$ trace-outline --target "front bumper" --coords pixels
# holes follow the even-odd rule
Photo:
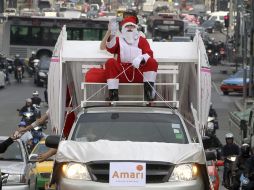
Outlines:
[[[141,187],[114,187],[110,186],[108,183],[102,183],[90,181],[77,180],[73,180],[64,178],[61,179],[59,185],[61,190],[68,190],[72,189],[79,190],[85,190],[83,189],[90,190],[140,190],[204,190],[204,184],[201,178],[200,177],[196,180],[180,182],[172,182],[160,183],[152,184],[150,183],[145,186]]]
[[[2,186],[2,190],[29,190],[29,186],[24,184],[25,185],[10,185]]]
[[[242,92],[243,90],[243,86],[239,86],[229,85],[221,85],[220,89],[224,92]]]

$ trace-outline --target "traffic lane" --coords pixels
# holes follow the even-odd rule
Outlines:
[[[242,98],[242,94],[238,93],[233,93],[227,96],[223,95],[222,91],[220,89],[220,85],[222,81],[223,80],[229,77],[233,72],[235,68],[233,67],[228,66],[224,65],[220,65],[218,66],[213,66],[212,69],[212,97],[211,97],[214,109],[216,110],[218,116],[219,128],[216,133],[217,136],[220,140],[222,144],[225,144],[225,134],[229,132],[230,132],[228,123],[229,119],[229,112],[234,111],[236,110],[234,102],[241,99]],[[220,190],[227,190],[221,185],[222,181],[223,171],[223,167],[221,167],[220,169],[219,167],[220,185]],[[224,73],[220,71],[227,71],[227,74],[222,74]],[[240,137],[236,137],[234,138],[238,138]]]
[[[10,75],[11,84],[2,89],[0,89],[0,122],[0,127],[1,135],[10,135],[16,128],[21,119],[18,115],[17,109],[18,109],[22,108],[25,104],[25,99],[30,98],[32,97],[32,93],[34,90],[38,90],[40,95],[39,95],[42,99],[44,102],[44,95],[43,97],[44,88],[36,87],[33,83],[33,78],[29,78],[27,77],[23,78],[22,83],[18,84],[14,78],[13,74]],[[41,111],[43,114],[47,110],[47,106],[43,103],[41,107]],[[47,129],[45,133],[49,132]]]

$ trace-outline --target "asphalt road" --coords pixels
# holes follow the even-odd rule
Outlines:
[[[3,136],[9,135],[14,131],[18,124],[21,118],[18,115],[17,109],[18,109],[22,108],[25,104],[25,99],[33,97],[32,96],[33,89],[34,90],[38,90],[41,98],[44,102],[43,94],[44,88],[38,87],[36,87],[33,83],[33,79],[27,77],[23,78],[22,82],[23,83],[19,84],[15,81],[13,74],[10,76],[11,80],[11,84],[6,86],[4,89],[0,89],[0,135]],[[42,113],[44,113],[47,108],[46,104],[42,102],[41,109]]]

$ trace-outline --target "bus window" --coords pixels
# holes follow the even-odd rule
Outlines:
[[[42,36],[41,32],[41,28],[39,27],[32,27],[32,29],[31,33],[32,33],[30,44],[31,42],[31,45],[36,45],[40,43],[41,39],[41,34]]]
[[[100,40],[100,31],[97,29],[83,29],[83,40],[89,40],[87,41],[92,40],[90,41],[95,40]]]
[[[16,45],[25,44],[30,40],[28,37],[28,27],[26,26],[17,26],[13,25],[12,27],[11,25],[11,38],[10,42],[12,45]]]
[[[56,42],[61,31],[61,29],[59,28],[50,28],[50,34],[49,32],[50,38],[50,44],[48,45],[52,46],[50,45],[55,45]]]
[[[81,31],[82,33],[82,29],[76,28],[68,28],[67,31],[67,39],[70,40],[82,40],[82,36],[80,35],[82,35]]]

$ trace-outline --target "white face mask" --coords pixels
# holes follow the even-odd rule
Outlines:
[[[133,44],[138,38],[138,33],[137,28],[132,29],[131,33],[129,30],[128,32],[128,29],[124,27],[122,30],[122,33],[123,37],[128,44]]]

